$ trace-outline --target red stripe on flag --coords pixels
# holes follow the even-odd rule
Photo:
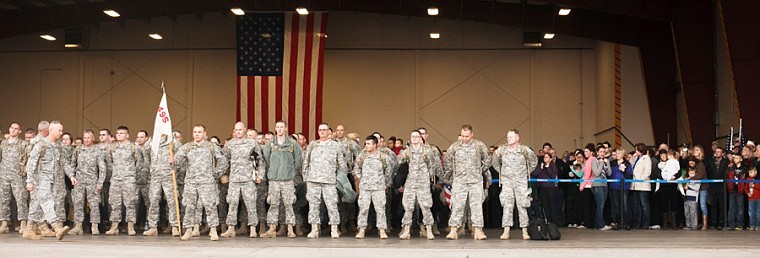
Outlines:
[[[305,53],[304,57],[303,88],[302,117],[303,115],[302,124],[302,130],[307,137],[310,137],[312,131],[310,131],[309,110],[310,106],[311,68],[311,63],[312,55],[314,18],[314,14],[307,14],[307,21],[305,37]]]
[[[269,130],[268,122],[269,118],[269,106],[268,108],[269,102],[268,94],[269,84],[269,76],[261,76],[261,104],[261,123],[262,125],[261,132],[268,132]]]
[[[275,79],[275,87],[276,91],[275,96],[275,122],[278,121],[282,120],[283,90],[283,80],[282,76],[276,76]]]
[[[249,128],[253,128],[255,124],[255,119],[254,121],[255,115],[255,78],[249,76],[247,82],[247,107],[248,111],[247,116],[247,120],[246,124],[248,124]]]
[[[318,58],[317,86],[316,93],[315,121],[317,124],[322,123],[322,112],[323,80],[323,74],[324,52],[324,47],[326,35],[326,31],[328,14],[324,12],[321,16],[321,25],[319,38],[320,48],[317,50],[319,51]]]
[[[296,101],[296,90],[298,54],[299,28],[299,15],[292,15],[291,30],[290,60],[289,74],[288,85],[288,128],[290,133],[295,133]]]
[[[241,78],[240,76],[236,76],[236,86],[237,84],[236,91],[237,102],[236,105],[236,121],[241,121],[241,97],[242,99],[240,87],[241,87]]]

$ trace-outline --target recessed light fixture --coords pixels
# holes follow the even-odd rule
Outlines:
[[[439,11],[437,7],[431,7],[427,9],[427,11],[428,15],[433,16],[435,16],[439,14]]]
[[[51,41],[55,41],[56,39],[56,38],[50,35],[46,34],[42,35],[40,35],[40,37],[46,40]]]
[[[309,14],[308,10],[307,9],[303,7],[298,7],[300,8],[296,8],[296,12],[301,15],[305,15]]]
[[[231,8],[230,11],[236,15],[245,15],[245,12],[240,8]]]
[[[151,34],[148,35],[148,36],[153,39],[157,40],[161,40],[162,38],[163,37],[159,34],[153,33]]]
[[[555,35],[554,33],[545,33],[543,37],[545,39],[553,39]]]
[[[570,8],[561,8],[560,10],[559,8],[558,15],[565,16],[570,14],[571,10]]]
[[[120,17],[120,15],[117,11],[110,9],[106,9],[108,10],[103,10],[104,13],[111,17]]]
[[[429,35],[431,39],[439,39],[440,37],[440,33],[430,33]]]
[[[65,44],[64,47],[67,48],[77,48],[81,46],[80,44]]]

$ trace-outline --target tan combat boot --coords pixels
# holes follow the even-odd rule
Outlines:
[[[358,231],[355,237],[357,239],[363,239],[365,236],[365,227],[360,227],[359,226]]]
[[[262,238],[276,238],[277,234],[276,230],[277,224],[269,224],[269,228],[265,233],[261,233],[260,236]]]
[[[217,229],[216,226],[209,228],[209,236],[211,241],[218,241],[219,239],[219,237],[217,233]]]
[[[152,227],[148,230],[143,232],[143,236],[156,236],[158,235],[158,231],[156,227]]]
[[[257,226],[253,225],[251,226],[250,227],[250,233],[249,238],[256,238],[258,237],[256,229],[256,227]]]
[[[119,233],[119,231],[118,226],[119,222],[111,222],[111,226],[109,230],[107,232],[106,230],[106,235],[118,235]]]
[[[473,227],[473,239],[478,240],[483,240],[487,239],[487,237],[482,230],[482,228],[480,227]]]
[[[399,235],[399,239],[404,240],[409,240],[410,238],[410,225],[402,225],[402,230]]]
[[[31,240],[41,240],[42,238],[42,236],[38,234],[37,235],[36,229],[37,231],[37,224],[35,223],[29,223],[27,226],[27,228],[22,235],[22,237]]]
[[[510,227],[505,227],[504,230],[503,234],[500,237],[501,240],[508,240],[510,235]]]
[[[528,232],[527,227],[523,227],[522,230],[523,240],[529,240],[531,239]]]
[[[9,232],[8,221],[4,221],[6,220],[0,222],[0,233],[4,234]]]
[[[378,228],[379,238],[382,239],[387,239],[388,237],[388,235],[386,233],[384,228]]]
[[[466,235],[465,226],[461,226],[463,227],[459,227],[457,231],[457,234],[461,236],[465,236]]]
[[[297,236],[301,236],[305,235],[304,229],[303,225],[296,225],[295,230],[295,232]]]
[[[423,227],[422,226],[421,224],[420,226],[420,230],[419,235],[421,238],[425,238],[427,237],[427,233]]]
[[[191,239],[192,237],[192,231],[193,231],[192,227],[189,227],[184,230],[186,230],[184,234],[182,235],[181,240],[183,241],[187,241]]]
[[[287,234],[288,238],[295,238],[296,236],[296,235],[293,230],[293,226],[292,224],[288,224],[287,227]]]
[[[53,227],[55,231],[55,236],[57,240],[62,240],[64,237],[69,231],[69,227],[67,226],[62,226],[62,222],[58,222],[53,224]]]
[[[176,237],[180,236],[180,232],[178,227],[174,226],[173,227],[172,225],[171,230],[172,237]]]
[[[22,234],[23,234],[23,233],[27,226],[27,220],[21,220],[20,222],[19,233]]]
[[[198,224],[194,224],[192,228],[192,236],[195,237],[199,237],[200,235],[200,225]]]
[[[82,227],[82,223],[75,223],[74,228],[69,231],[68,234],[73,235],[81,235],[83,232]]]
[[[280,224],[278,229],[276,233],[276,236],[285,236],[286,232],[287,234],[286,227],[284,224]]]
[[[99,223],[92,223],[91,226],[91,231],[92,235],[99,235],[100,233],[98,227],[99,227]]]
[[[320,232],[320,225],[318,224],[312,224],[311,232],[307,235],[307,238],[311,238],[314,239],[319,237]]]
[[[432,225],[427,225],[425,226],[427,234],[427,239],[429,240],[433,240],[435,239],[435,235],[432,229]]]
[[[235,226],[228,226],[226,231],[220,234],[222,235],[219,236],[227,238],[231,237],[235,237],[236,233],[235,230]]]
[[[338,225],[331,225],[331,237],[332,239],[336,239],[340,237],[340,234],[338,229]]]
[[[457,230],[458,232],[459,227],[453,226],[451,228],[450,226],[450,231],[446,238],[450,240],[454,240],[458,239],[458,235]]]
[[[41,233],[40,234],[44,237],[55,237],[56,235],[54,231],[50,229],[48,223],[42,223],[39,225]]]
[[[134,227],[134,222],[128,222],[128,234],[129,236],[133,236],[137,234],[136,233]]]

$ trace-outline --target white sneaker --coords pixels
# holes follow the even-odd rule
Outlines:
[[[578,226],[575,224],[568,224],[568,228],[574,228]]]
[[[578,225],[574,228],[579,229],[585,229],[587,228],[583,225],[581,224],[579,225]]]
[[[611,227],[607,225],[602,228],[598,230],[604,231],[612,229],[612,227]]]
[[[653,225],[648,228],[650,229],[660,229],[661,228],[660,225]]]

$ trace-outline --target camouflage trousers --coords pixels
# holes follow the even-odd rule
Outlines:
[[[423,216],[423,225],[432,225],[434,221],[431,211],[432,203],[432,195],[428,186],[423,186],[418,188],[410,187],[405,187],[402,198],[402,203],[404,210],[404,214],[402,220],[402,225],[411,225],[416,203],[418,204]]]
[[[340,225],[340,217],[337,205],[338,199],[337,189],[335,184],[331,184],[312,182],[307,182],[307,189],[306,198],[309,204],[308,220],[310,224],[321,224],[320,217],[320,207],[322,200],[324,200],[329,216],[329,225]]]
[[[66,215],[66,198],[68,194],[65,181],[65,175],[61,171],[60,174],[56,173],[56,178],[53,184],[53,190],[52,190],[54,198],[54,207],[57,217],[65,221],[67,216]]]
[[[136,205],[144,205],[145,211],[150,207],[150,185],[148,184],[137,184],[136,187],[136,192],[138,196],[135,198],[136,202]]]
[[[238,219],[238,208],[241,198],[245,204],[248,216],[248,226],[257,225],[259,221],[257,211],[257,206],[255,202],[257,199],[257,190],[256,185],[252,180],[247,182],[229,182],[228,190],[226,198],[228,209],[226,223],[229,226],[233,226],[237,225]]]
[[[152,179],[149,187],[148,208],[148,212],[146,218],[149,227],[157,227],[159,218],[160,208],[159,206],[162,195],[166,200],[168,221],[171,226],[178,226],[178,221],[176,213],[173,182],[171,178],[166,178],[162,179]]]
[[[55,202],[52,190],[53,184],[49,182],[42,182],[34,185],[36,189],[30,194],[34,197],[31,199],[29,220],[36,223],[40,223],[46,221],[51,224],[55,223],[59,221],[55,211]]]
[[[256,207],[259,223],[266,224],[267,222],[267,208],[266,203],[267,205],[268,187],[268,181],[262,181],[262,183],[255,184],[257,192],[256,203]],[[248,221],[253,220],[249,218]]]
[[[121,206],[124,205],[126,209],[125,221],[134,223],[136,219],[136,209],[137,193],[135,179],[126,179],[124,180],[112,180],[110,186],[108,202],[110,206],[110,212],[109,221],[114,222],[120,222],[122,218]]]
[[[452,186],[452,192],[451,203],[452,209],[450,218],[448,224],[453,227],[458,227],[462,226],[462,222],[464,215],[465,206],[469,203],[471,219],[474,227],[483,227],[484,223],[484,220],[482,208],[482,203],[485,197],[483,191],[483,187],[481,183],[467,184],[462,184],[454,183]]]
[[[523,183],[513,184],[504,184],[500,193],[499,198],[503,208],[502,227],[511,227],[513,224],[513,211],[516,203],[519,217],[519,226],[523,228],[528,226],[529,219],[528,217],[527,208],[530,204],[530,200],[528,198],[530,191],[527,185],[527,182]]]
[[[268,224],[278,224],[281,203],[284,208],[285,220],[285,224],[291,225],[295,224],[295,218],[293,205],[296,199],[295,192],[295,188],[293,180],[287,180],[283,181],[269,181],[269,185],[267,201],[270,205],[267,215],[267,220]]]
[[[9,179],[4,179],[0,180],[0,221],[10,221],[11,217],[11,198],[14,198],[16,203],[18,218],[20,220],[26,220],[29,215],[29,208],[28,204],[29,200],[29,192],[25,189],[26,182],[19,176]]]
[[[376,212],[376,225],[378,229],[383,229],[387,228],[387,223],[385,209],[386,211],[386,192],[383,190],[365,190],[361,189],[358,198],[358,205],[359,209],[357,225],[359,227],[367,227],[367,223],[370,206],[370,204],[374,204],[374,208]]]
[[[100,210],[100,193],[96,189],[96,184],[86,184],[80,183],[73,187],[71,194],[73,202],[73,208],[74,216],[73,221],[76,223],[82,223],[84,220],[85,196],[90,208],[90,223],[101,223]]]
[[[182,202],[185,207],[185,214],[183,218],[183,227],[191,227],[195,224],[200,224],[200,218],[204,209],[206,211],[208,227],[215,227],[219,225],[219,221],[217,207],[219,201],[218,196],[218,189],[216,183],[208,184],[200,184],[188,183],[190,184],[185,184]]]

